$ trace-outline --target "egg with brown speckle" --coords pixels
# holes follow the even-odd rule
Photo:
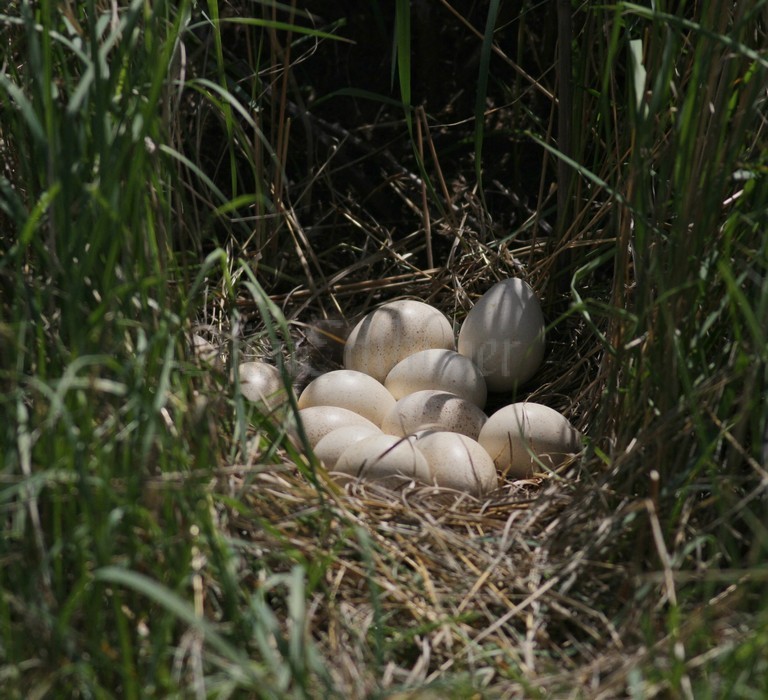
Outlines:
[[[462,433],[476,440],[487,418],[481,409],[475,404],[449,392],[434,390],[421,390],[408,395],[399,400],[383,421],[381,427],[384,433],[402,436],[409,435],[426,427],[438,427],[445,431]]]
[[[415,439],[415,446],[425,457],[430,467],[432,482],[438,486],[449,488],[476,496],[482,496],[497,488],[498,475],[493,461],[485,449],[475,440],[461,433],[430,430],[416,432]]]
[[[480,371],[469,358],[452,350],[441,348],[432,348],[410,355],[399,362],[391,369],[385,380],[384,385],[396,400],[412,393],[422,390],[441,390],[450,392],[470,401],[482,409],[485,405],[487,394],[485,379]]]
[[[318,441],[314,448],[314,452],[318,459],[330,470],[334,468],[339,457],[350,445],[369,436],[382,433],[380,429],[363,424],[354,424],[337,428],[328,433]]]
[[[515,477],[523,478],[544,470],[541,465],[550,469],[556,468],[572,455],[581,449],[581,435],[561,413],[547,406],[532,402],[520,402],[503,407],[490,416],[480,432],[478,441],[487,451],[500,471]]]
[[[455,340],[452,326],[443,313],[428,304],[413,300],[398,300],[383,305],[368,314],[354,327],[347,340],[344,351],[344,368],[360,371],[370,375],[383,383],[388,373],[396,363],[408,356],[425,349],[436,348],[455,349]]]
[[[366,418],[348,409],[335,406],[313,406],[297,411],[309,443],[314,448],[323,436],[338,428],[349,425],[364,425],[379,430],[377,426]]]
[[[313,406],[331,405],[346,408],[362,415],[378,425],[382,422],[383,418],[395,405],[395,398],[382,384],[369,375],[359,371],[342,369],[328,372],[317,377],[308,384],[298,399],[298,407],[301,409]]]
[[[372,435],[352,444],[340,455],[333,471],[345,475],[363,479],[380,481],[390,486],[397,486],[414,480],[424,483],[430,483],[430,469],[425,458],[409,439],[388,435]]]

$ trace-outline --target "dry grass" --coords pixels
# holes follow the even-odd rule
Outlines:
[[[424,110],[416,110],[415,151],[422,156],[431,178],[431,193],[411,158],[403,158],[404,123],[383,108],[374,122],[358,126],[367,143],[338,126],[309,118],[310,130],[338,138],[356,154],[356,168],[371,163],[378,177],[369,202],[354,199],[355,188],[333,168],[345,159],[341,148],[316,168],[324,178],[295,184],[297,193],[328,187],[329,209],[314,209],[311,230],[298,223],[307,217],[284,203],[285,276],[296,281],[270,294],[292,331],[277,347],[265,335],[257,299],[245,292],[237,299],[239,343],[256,355],[277,354],[288,360],[298,390],[317,373],[338,367],[339,339],[360,316],[384,301],[406,297],[432,303],[458,325],[475,300],[498,279],[520,275],[532,284],[541,297],[548,322],[548,352],[540,372],[518,396],[491,396],[488,413],[509,401],[530,398],[562,411],[590,440],[586,457],[556,473],[524,481],[500,480],[499,489],[483,501],[414,485],[395,492],[364,483],[339,489],[320,471],[319,486],[309,484],[310,460],[298,470],[293,454],[278,475],[254,453],[246,471],[231,474],[216,487],[247,506],[244,511],[219,510],[222,530],[244,541],[248,555],[272,561],[275,551],[290,547],[294,554],[274,558],[279,571],[292,561],[319,572],[308,598],[305,631],[325,661],[335,687],[354,697],[385,696],[405,688],[435,687],[461,698],[473,691],[491,697],[616,697],[632,692],[648,697],[693,693],[690,677],[741,638],[725,619],[739,587],[713,584],[689,603],[681,567],[692,567],[704,581],[720,555],[690,544],[718,527],[694,485],[689,496],[672,502],[652,464],[642,462],[661,443],[691,451],[692,424],[679,407],[631,441],[626,439],[619,394],[621,331],[637,280],[627,245],[628,218],[617,212],[616,192],[577,180],[571,223],[556,230],[546,212],[555,202],[543,151],[538,206],[531,208],[496,181],[487,186],[510,200],[496,215],[516,221],[514,231],[502,230],[481,195],[464,181],[472,160],[442,162],[433,138],[463,132],[461,124],[430,126]],[[580,138],[576,158],[595,158],[594,173],[605,183],[619,183],[628,148],[619,135],[613,144]],[[373,204],[377,201],[399,202],[406,215],[393,226]],[[576,303],[564,275],[595,302],[591,307]],[[722,621],[710,645],[699,641],[713,617]],[[542,73],[539,93],[550,95],[550,75]],[[581,105],[585,124],[598,105]],[[503,130],[504,110],[488,112]],[[762,487],[750,481],[746,488],[753,499]],[[669,532],[670,508],[681,512]],[[580,32],[600,32],[590,19]],[[639,667],[658,672],[637,676]],[[600,158],[604,148],[616,157]]]
[[[247,575],[249,556],[270,560],[270,553],[290,547],[296,552],[287,559],[321,569],[316,591],[309,597],[306,630],[327,662],[337,688],[346,688],[354,697],[448,682],[452,688],[459,679],[494,696],[547,695],[589,686],[600,673],[583,674],[585,667],[626,651],[609,613],[624,601],[605,602],[604,597],[619,597],[630,575],[621,564],[599,563],[603,549],[616,546],[611,540],[622,513],[610,514],[611,489],[594,481],[594,465],[574,463],[553,474],[514,482],[501,477],[498,489],[485,499],[412,484],[395,492],[373,484],[355,483],[339,489],[320,468],[320,491],[305,478],[289,456],[280,470],[261,462],[258,448],[241,467],[229,467],[214,490],[248,506],[237,512],[220,508],[221,529],[244,544],[243,575]],[[395,251],[383,246],[361,262],[273,298],[287,318],[293,342],[280,348],[280,354],[301,358],[292,364],[298,388],[315,374],[339,366],[327,361],[328,342],[311,331],[332,314],[349,324],[380,302],[401,297],[417,298],[439,307],[457,326],[475,299],[497,279],[517,275],[538,283],[522,260],[533,261],[533,270],[546,270],[552,259],[543,246],[488,246],[468,229],[453,235],[451,265],[422,270],[406,262],[401,251],[419,248],[425,237],[423,228],[406,236]],[[600,352],[578,316],[568,314],[549,329],[546,363],[520,396],[492,396],[487,411],[526,396],[559,409],[589,436],[590,398],[594,393]],[[243,354],[263,355],[270,350],[258,317],[250,321],[257,302],[243,297],[237,303],[245,324],[256,332],[241,339]],[[605,515],[583,513],[584,491],[605,492]],[[575,580],[589,576],[589,595],[569,593]],[[565,300],[543,297],[549,319]],[[258,430],[254,443],[270,449],[270,439],[258,441]],[[581,538],[573,527],[584,528]]]
[[[618,630],[612,615],[626,606],[633,573],[606,551],[630,544],[615,541],[625,515],[601,473],[604,467],[597,459],[568,466],[556,474],[520,481],[500,479],[499,488],[485,500],[415,485],[394,492],[371,484],[352,484],[340,489],[321,472],[319,490],[290,455],[276,472],[273,457],[262,464],[257,450],[217,478],[214,491],[240,504],[236,511],[223,505],[218,508],[220,528],[243,548],[241,576],[249,578],[250,558],[259,560],[258,570],[285,571],[293,562],[319,572],[307,600],[306,634],[314,642],[338,689],[352,697],[388,696],[401,688],[435,687],[458,698],[475,691],[493,697],[610,695],[622,683],[615,659],[629,661],[641,653],[627,635],[638,616],[630,616]],[[288,261],[282,269],[297,282],[270,296],[288,322],[292,335],[275,346],[265,330],[259,302],[245,289],[236,300],[238,327],[229,326],[226,305],[208,304],[210,319],[219,319],[220,347],[229,348],[234,337],[243,356],[276,356],[288,361],[297,390],[316,374],[339,366],[328,360],[329,349],[338,345],[326,333],[341,336],[361,315],[383,302],[407,296],[435,305],[457,326],[476,299],[497,280],[518,275],[531,283],[541,297],[548,322],[548,351],[542,369],[519,396],[491,396],[487,411],[527,397],[559,409],[588,436],[604,381],[600,379],[604,350],[579,314],[565,314],[571,297],[550,279],[561,266],[563,249],[581,252],[613,242],[598,232],[585,241],[574,224],[559,242],[540,210],[528,210],[520,233],[505,241],[477,193],[458,177],[447,183],[431,141],[416,145],[432,161],[437,201],[425,199],[425,182],[386,147],[376,153],[336,127],[333,134],[358,146],[379,170],[378,198],[401,203],[415,223],[405,230],[383,223],[330,180],[332,210],[315,212],[311,231],[301,226],[302,216],[286,203],[280,239]],[[261,248],[255,241],[239,250],[268,290],[271,271],[261,269]],[[589,199],[580,218],[585,229],[605,220],[610,204]],[[285,601],[277,597],[275,612],[287,628],[290,624]],[[316,171],[331,174],[339,156],[335,151]],[[311,128],[323,135],[331,126],[311,119]],[[206,595],[215,599],[218,581],[210,580]],[[317,181],[296,184],[295,191],[307,192]],[[254,441],[272,454],[269,438]]]
[[[94,93],[93,105],[123,104],[142,140],[150,111],[132,97],[152,81],[163,107],[138,149],[117,113],[108,112],[115,142],[99,140],[105,114],[76,122],[81,146],[51,161],[42,122],[65,147],[73,122],[18,66],[8,79],[35,97],[8,127],[0,123],[0,152],[13,143],[13,165],[4,168],[2,216],[28,234],[29,250],[0,234],[15,268],[0,266],[0,283],[26,303],[1,302],[12,323],[0,326],[9,368],[2,405],[10,466],[3,474],[3,562],[33,561],[46,578],[43,595],[18,566],[0,571],[0,671],[20,697],[64,679],[79,693],[117,692],[138,698],[147,678],[164,690],[207,696],[240,692],[275,697],[694,697],[698,688],[717,695],[762,648],[766,533],[758,513],[768,482],[758,445],[768,421],[756,398],[766,387],[764,321],[768,317],[761,149],[764,115],[754,117],[762,66],[739,45],[692,27],[627,9],[626,27],[643,27],[653,115],[643,126],[630,108],[634,76],[615,59],[625,44],[613,12],[586,4],[574,9],[574,70],[580,77],[571,115],[557,115],[556,38],[544,4],[504,5],[492,43],[483,43],[484,8],[471,0],[435,3],[412,27],[428,50],[414,52],[409,122],[385,78],[392,37],[375,23],[376,2],[348,6],[349,36],[362,31],[366,41],[335,43],[297,28],[336,31],[333,2],[316,9],[231,1],[206,3],[228,21],[219,24],[171,2],[151,23],[136,3],[130,13],[154,31],[113,34],[125,67],[142,55],[145,74],[126,72],[136,85],[62,78],[62,94]],[[234,396],[229,371],[242,357],[279,360],[297,391],[318,373],[337,367],[346,329],[368,310],[394,298],[415,298],[435,305],[458,327],[473,302],[497,280],[513,275],[527,279],[540,295],[549,325],[547,357],[536,377],[516,395],[491,397],[487,410],[528,397],[562,411],[588,438],[584,454],[555,473],[517,482],[505,479],[484,499],[411,484],[397,491],[359,482],[338,487],[285,429],[291,418],[269,421]],[[478,160],[474,86],[478,56],[487,47],[493,55],[484,119],[483,186],[472,178]],[[183,341],[195,331],[215,344],[225,363],[212,369],[178,355]],[[703,71],[721,106],[733,91],[737,120],[706,118],[694,68]],[[694,148],[708,139],[696,162],[709,188],[703,196],[670,145]],[[56,39],[49,72],[70,76],[70,44]],[[51,34],[12,19],[19,44],[51,41]],[[57,255],[70,264],[90,264],[77,296],[67,269],[50,266]],[[555,163],[559,130],[570,133],[571,172]],[[89,173],[107,174],[112,208],[95,198]],[[98,169],[116,154],[132,165],[129,179]],[[59,181],[73,188],[74,200],[46,207]],[[721,175],[721,162],[755,177],[739,183]],[[338,65],[342,87],[365,85],[383,94],[338,94]],[[156,38],[169,64],[156,66],[159,50],[137,38]],[[75,206],[96,218],[93,226],[72,219]],[[41,629],[39,649],[18,631]],[[83,181],[50,175],[55,164]],[[21,158],[27,140],[38,149],[36,158]],[[452,78],[434,88],[435,66]],[[685,71],[662,59],[681,53]],[[724,3],[703,2],[713,18]],[[563,179],[574,181],[570,199],[562,191]],[[237,24],[251,12],[262,24]],[[733,675],[712,671],[722,660]]]
[[[552,659],[542,655],[542,648],[559,657],[563,646],[570,646],[568,628],[573,625],[600,634],[613,632],[600,612],[574,608],[571,600],[559,593],[561,562],[551,561],[545,547],[547,533],[557,526],[557,517],[573,496],[572,486],[554,483],[543,489],[540,480],[506,484],[484,502],[423,487],[410,486],[394,493],[369,484],[353,484],[341,493],[331,483],[323,500],[295,474],[259,474],[245,488],[241,477],[228,479],[227,489],[250,508],[236,517],[224,517],[223,527],[246,541],[249,555],[269,558],[269,552],[291,545],[309,562],[323,563],[324,576],[311,598],[307,629],[327,659],[337,687],[352,689],[355,697],[367,696],[378,688],[412,687],[466,675],[482,686],[495,686],[506,680],[506,668],[532,682],[539,673],[552,674]],[[266,520],[281,532],[276,538],[253,523]]]

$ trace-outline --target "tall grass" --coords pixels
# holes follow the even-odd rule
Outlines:
[[[245,554],[242,545],[223,536],[218,521],[223,504],[211,489],[228,448],[220,441],[235,431],[227,405],[213,399],[226,377],[202,371],[188,348],[192,325],[201,314],[204,281],[209,274],[224,280],[224,294],[232,294],[228,263],[222,250],[201,256],[206,230],[181,220],[196,204],[186,189],[192,173],[210,186],[196,194],[216,207],[231,202],[186,154],[178,109],[188,51],[196,50],[194,26],[219,34],[189,2],[132,2],[119,9],[93,0],[63,9],[57,3],[13,3],[0,18],[4,37],[0,139],[6,163],[2,187],[2,435],[2,536],[0,540],[0,677],[4,697],[58,696],[143,697],[173,693],[227,694],[240,687],[267,697],[307,696],[309,679],[325,675],[304,639],[307,563],[275,575],[256,561],[263,585],[255,592],[238,580],[237,565]],[[229,139],[235,139],[233,97],[226,86],[218,102]],[[269,605],[285,599],[292,627],[285,637]],[[217,596],[204,596],[207,579],[216,580]],[[231,183],[235,204],[240,194],[234,174]],[[207,97],[213,99],[215,84],[209,81]]]
[[[285,361],[292,331],[263,288],[300,289],[316,300],[344,274],[329,266],[334,253],[361,256],[349,268],[375,267],[388,254],[400,266],[424,245],[419,234],[394,244],[388,231],[351,207],[344,214],[364,233],[363,242],[312,242],[313,188],[332,162],[309,163],[316,134],[290,67],[312,59],[316,41],[335,42],[344,17],[317,18],[295,3],[254,2],[246,18],[215,1],[53,3],[9,2],[0,17],[4,38],[0,84],[0,441],[0,685],[4,696],[356,696],[432,682],[459,698],[489,685],[489,692],[546,696],[578,687],[587,695],[740,697],[765,691],[765,529],[768,289],[766,228],[764,7],[721,2],[571,7],[573,42],[560,43],[573,72],[572,109],[558,115],[568,152],[550,124],[528,132],[546,158],[536,228],[558,232],[543,255],[526,222],[503,241],[482,240],[446,272],[460,280],[502,257],[509,240],[529,243],[531,271],[555,308],[564,302],[588,352],[571,409],[590,439],[579,468],[542,495],[530,484],[507,489],[485,509],[454,510],[426,500],[424,510],[367,496],[340,498],[310,455],[235,394],[227,369],[199,361],[189,339],[203,320],[233,364],[247,348],[244,333]],[[408,3],[400,2],[391,28],[402,104],[382,98],[412,139],[431,140],[429,111],[411,104]],[[478,41],[479,73],[471,131],[477,187],[483,187],[485,98],[498,81],[493,39],[503,4],[493,2]],[[422,213],[460,213],[443,180],[433,188],[421,159]],[[558,180],[571,186],[559,195],[560,221],[552,219],[548,193]],[[551,395],[564,391],[566,371],[555,373]],[[549,95],[551,76],[542,76],[537,92]]]
[[[611,297],[618,310],[608,326],[609,358],[603,392],[607,413],[627,418],[613,432],[619,452],[632,448],[644,453],[645,469],[630,469],[628,490],[648,488],[649,471],[658,471],[660,493],[675,500],[680,489],[710,487],[749,477],[760,478],[744,460],[760,460],[765,422],[764,375],[765,281],[761,271],[765,264],[764,220],[765,184],[761,176],[760,141],[764,111],[764,76],[768,64],[746,48],[759,30],[741,10],[733,16],[719,3],[706,4],[698,23],[627,4],[623,15],[627,28],[627,80],[630,85],[621,151],[627,154],[626,165],[613,181],[615,197],[622,196],[611,219],[617,235]],[[673,508],[671,524],[681,513]]]
[[[597,443],[604,452],[604,474],[595,478],[613,493],[606,504],[603,489],[586,494],[605,513],[612,537],[625,538],[629,550],[614,548],[620,558],[629,556],[628,573],[642,582],[650,569],[661,572],[656,586],[638,585],[623,614],[639,604],[646,612],[647,644],[659,643],[653,629],[661,617],[667,645],[664,661],[650,660],[634,673],[639,687],[663,687],[687,697],[721,696],[720,684],[761,685],[754,667],[745,666],[745,677],[720,679],[714,669],[719,653],[730,655],[733,641],[720,639],[707,610],[719,595],[735,593],[734,607],[766,606],[762,583],[767,542],[760,516],[765,501],[766,353],[766,185],[763,171],[766,59],[754,49],[765,46],[765,28],[756,10],[708,1],[690,15],[684,9],[663,11],[631,4],[590,12],[584,23],[583,46],[596,46],[598,36],[610,38],[602,66],[591,51],[579,53],[578,80],[583,86],[574,120],[590,124],[575,154],[577,177],[576,197],[585,203],[567,237],[576,242],[586,221],[598,221],[612,241],[598,246],[574,277],[574,295],[583,314],[602,319],[604,357],[591,399],[600,407],[595,423]],[[737,585],[719,572],[732,567],[745,573]],[[596,182],[606,201],[596,216],[593,195]],[[712,654],[702,678],[699,664],[706,649]],[[593,293],[609,278],[611,295]],[[745,642],[744,656],[750,659],[754,641]],[[618,560],[608,543],[602,555]],[[694,667],[698,682],[688,677]]]

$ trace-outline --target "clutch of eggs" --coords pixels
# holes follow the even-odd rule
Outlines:
[[[497,488],[498,474],[521,478],[557,467],[581,449],[581,436],[563,415],[546,406],[531,402],[508,404],[489,416],[483,412],[488,392],[510,392],[531,379],[542,363],[545,348],[544,317],[534,290],[521,279],[511,278],[495,283],[475,304],[460,327],[457,344],[451,322],[442,312],[422,301],[402,300],[386,303],[364,316],[350,332],[344,350],[344,368],[315,377],[298,397],[298,414],[308,443],[329,472],[340,481],[352,479],[376,480],[390,487],[416,482],[481,496]],[[274,407],[273,401],[288,397],[276,371],[262,370],[263,376],[255,373],[253,364],[239,369],[242,395]]]

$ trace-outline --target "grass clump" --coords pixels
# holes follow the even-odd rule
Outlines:
[[[5,36],[0,77],[0,340],[2,467],[0,474],[0,684],[8,698],[51,695],[324,697],[615,696],[750,697],[764,689],[766,430],[766,337],[768,306],[764,160],[765,28],[759,10],[711,0],[691,7],[562,6],[555,30],[543,5],[475,7],[473,3],[318,5],[230,2],[90,2],[63,9],[49,2],[10,2],[0,17]],[[589,438],[583,458],[558,475],[501,484],[483,503],[415,487],[395,494],[368,484],[337,488],[303,445],[288,438],[291,414],[275,422],[244,403],[229,378],[236,361],[268,355],[298,387],[332,363],[317,328],[337,330],[383,300],[411,295],[437,305],[456,323],[494,280],[524,275],[540,292],[551,327],[548,356],[536,380],[521,395],[563,410]],[[215,345],[210,357],[193,352],[194,333]]]

